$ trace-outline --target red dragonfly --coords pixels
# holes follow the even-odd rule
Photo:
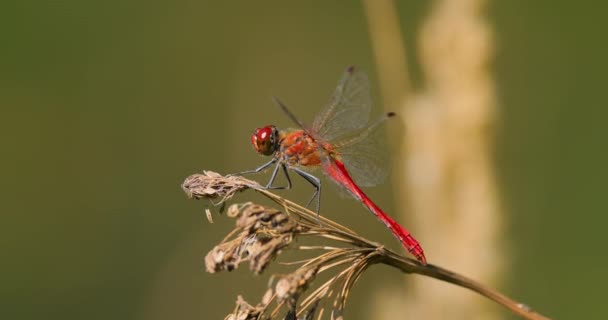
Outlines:
[[[306,207],[317,197],[317,213],[320,207],[321,180],[302,168],[321,167],[326,175],[364,205],[367,209],[384,223],[400,241],[404,247],[422,263],[426,263],[425,255],[419,243],[412,235],[378,207],[359,187],[375,185],[384,179],[385,168],[377,160],[377,155],[372,137],[379,125],[396,114],[388,112],[375,121],[369,122],[369,116],[372,106],[367,75],[350,66],[340,81],[329,104],[317,115],[311,127],[306,126],[291,113],[284,104],[274,97],[274,100],[290,119],[298,125],[299,129],[279,130],[272,124],[255,130],[251,137],[252,145],[258,153],[269,156],[273,159],[254,170],[244,172],[240,174],[260,172],[274,164],[276,165],[266,188],[271,189],[291,189],[291,180],[287,170],[292,170],[312,184],[316,190]],[[284,171],[288,186],[282,187],[272,186],[280,167]]]

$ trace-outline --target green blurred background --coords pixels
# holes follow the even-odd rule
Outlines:
[[[279,95],[303,119],[309,120],[330,95],[343,68],[353,63],[368,71],[373,84],[377,81],[365,16],[360,3],[317,1],[301,3],[278,1],[223,4],[200,1],[4,1],[0,6],[0,85],[2,165],[2,193],[0,319],[218,319],[232,310],[237,293],[254,302],[266,286],[267,276],[251,277],[247,270],[215,275],[205,274],[202,258],[233,224],[220,216],[212,226],[203,219],[204,202],[188,201],[179,187],[185,176],[206,169],[222,172],[237,172],[263,163],[248,144],[252,129],[265,124],[290,125],[271,102],[270,95]],[[599,319],[606,315],[604,304],[608,262],[604,234],[608,222],[606,194],[607,168],[605,81],[607,73],[606,3],[581,1],[491,1],[487,16],[495,31],[496,55],[493,65],[500,107],[495,157],[501,194],[508,217],[509,268],[502,290],[553,318]],[[362,319],[368,295],[392,279],[387,269],[372,269],[357,288],[347,318]],[[420,23],[428,12],[429,4],[402,0],[397,6],[407,47],[414,48]],[[358,208],[354,201],[344,201],[326,188],[324,209]],[[389,185],[370,190],[390,210]],[[368,214],[348,218],[356,229],[370,224]],[[293,197],[302,201],[311,190],[299,182]],[[391,239],[379,225],[369,230],[375,239]],[[415,51],[409,53],[409,63],[420,83]]]

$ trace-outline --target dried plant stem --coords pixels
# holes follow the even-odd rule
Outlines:
[[[524,304],[515,301],[501,293],[477,282],[471,279],[451,271],[431,264],[424,266],[418,264],[415,260],[396,255],[392,252],[388,252],[387,256],[382,256],[386,259],[382,262],[397,268],[407,273],[419,274],[430,277],[469,289],[505,307],[520,316],[526,319],[532,319],[539,320],[548,318],[532,310]]]
[[[269,288],[259,304],[252,306],[239,296],[237,307],[226,319],[274,319],[285,309],[287,313],[285,319],[294,319],[299,316],[303,319],[311,319],[317,311],[320,319],[326,307],[324,302],[333,299],[331,319],[343,319],[342,314],[351,290],[355,283],[370,266],[380,263],[394,267],[408,274],[418,274],[469,289],[503,306],[526,319],[548,319],[527,307],[478,282],[443,268],[430,264],[423,265],[418,260],[401,255],[376,242],[369,240],[336,222],[324,217],[265,189],[255,182],[239,177],[223,177],[217,173],[207,172],[188,177],[182,187],[189,197],[197,199],[220,199],[218,203],[223,203],[238,192],[248,189],[253,189],[276,203],[284,212],[252,203],[233,204],[228,207],[227,215],[236,219],[236,228],[207,254],[205,261],[207,271],[211,273],[235,270],[242,262],[248,262],[253,273],[259,274],[296,238],[301,236],[322,238],[340,243],[346,246],[294,246],[311,253],[314,248],[321,253],[308,259],[285,264],[298,267],[290,273],[278,275],[274,289]],[[313,283],[316,276],[324,271],[335,274],[310,293],[308,289]],[[273,301],[277,305],[270,310]]]
[[[532,310],[524,304],[518,302],[495,290],[464,276],[438,266],[432,264],[422,265],[417,260],[400,255],[376,243],[359,236],[353,236],[352,234],[348,237],[359,242],[376,247],[381,254],[375,255],[376,259],[371,263],[381,263],[392,266],[406,273],[422,275],[453,284],[473,291],[503,306],[518,315],[526,319],[535,320],[546,320],[550,319]],[[304,216],[310,216],[310,221],[314,222],[316,218],[316,213],[264,189],[255,189],[259,192],[277,203],[281,205],[287,205],[290,210],[296,210]],[[323,223],[331,223],[344,228],[344,227],[328,219],[321,217]]]

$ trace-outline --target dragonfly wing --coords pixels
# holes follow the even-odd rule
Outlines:
[[[314,134],[326,141],[330,141],[362,128],[367,125],[372,104],[370,93],[369,82],[367,75],[351,66],[346,70],[335,91],[330,102],[318,115],[314,120],[312,130]]]
[[[375,128],[377,129],[370,133],[365,138],[354,143],[345,145],[339,148],[338,152],[341,160],[357,185],[362,186],[374,186],[380,184],[386,179],[389,166],[387,149],[384,135],[385,131],[380,128]]]

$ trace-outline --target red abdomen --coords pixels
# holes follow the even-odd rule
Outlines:
[[[393,234],[411,254],[415,256],[422,264],[426,264],[426,258],[423,250],[418,241],[404,228],[389,216],[370,199],[355,183],[342,163],[334,160],[334,161],[324,163],[324,171],[337,183],[342,186],[352,194],[356,199],[360,200],[365,207],[373,214],[377,217],[390,229]]]

